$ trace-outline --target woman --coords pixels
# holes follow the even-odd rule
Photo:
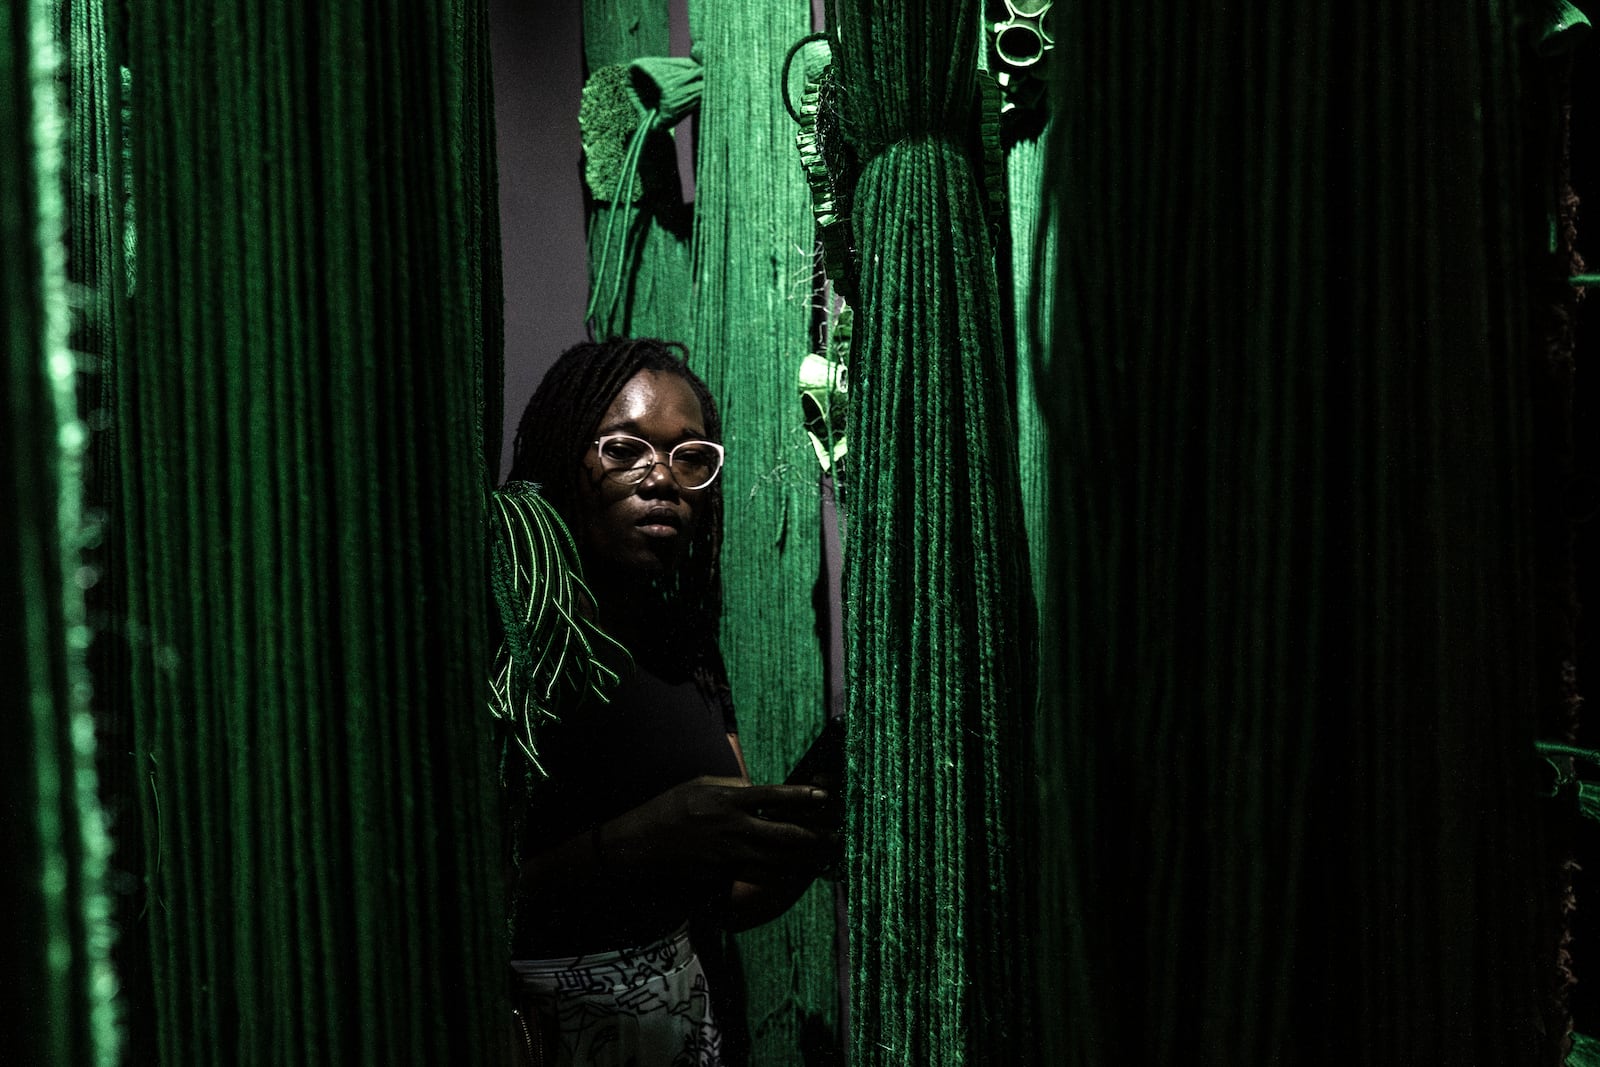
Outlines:
[[[685,936],[689,920],[708,916],[735,930],[773,918],[795,901],[833,851],[836,807],[822,790],[804,785],[751,786],[715,635],[719,622],[722,447],[718,412],[703,382],[687,368],[684,346],[650,339],[577,345],[559,357],[528,404],[514,446],[512,479],[536,483],[576,540],[598,627],[620,646],[610,665],[620,678],[608,699],[559,709],[559,720],[539,732],[539,761],[548,778],[534,785],[519,827],[513,953],[521,1013],[520,1043],[547,1064],[718,1064],[721,1047],[702,969]]]

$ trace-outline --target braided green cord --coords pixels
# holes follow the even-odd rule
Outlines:
[[[512,482],[491,494],[498,516],[492,548],[492,585],[504,633],[491,673],[490,713],[513,728],[515,742],[541,776],[547,775],[538,757],[537,734],[540,722],[557,720],[557,708],[570,699],[591,696],[605,701],[619,674],[605,663],[605,654],[627,656],[626,650],[592,621],[593,597],[582,579],[576,545],[563,522],[530,482]]]
[[[609,286],[602,284],[612,246],[613,228],[635,179],[640,155],[660,113],[658,109],[650,112],[642,118],[630,141],[607,214],[607,221],[599,259],[594,274],[596,280],[585,312],[585,321],[593,328],[596,312],[603,293],[608,293],[607,310],[607,323],[611,322],[623,288],[625,264],[620,250],[616,270]]]
[[[837,29],[846,126],[864,161],[853,199],[861,278],[852,335],[849,502],[844,524],[849,713],[850,826],[846,837],[853,969],[851,1059],[857,1066],[1031,1062],[1038,1049],[1028,946],[1033,940],[1028,832],[1033,826],[1034,613],[1018,466],[1015,405],[1005,353],[986,191],[972,149],[978,103],[975,64],[981,3],[922,0],[887,5],[840,0]]]

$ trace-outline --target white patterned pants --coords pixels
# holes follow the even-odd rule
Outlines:
[[[518,1017],[514,1040],[523,1063],[531,1055],[534,1067],[720,1067],[720,1034],[712,1017],[706,981],[699,959],[691,949],[685,927],[674,934],[641,947],[556,959],[511,961]]]

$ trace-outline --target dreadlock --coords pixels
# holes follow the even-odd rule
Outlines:
[[[570,527],[575,525],[578,472],[606,411],[626,383],[641,371],[667,372],[689,384],[704,414],[706,436],[721,441],[720,414],[707,386],[688,366],[689,351],[682,343],[649,338],[623,338],[577,344],[564,352],[547,372],[524,409],[514,441],[510,479],[537,483],[543,496]],[[664,605],[675,617],[674,644],[685,657],[699,685],[710,699],[727,699],[726,674],[714,639],[721,621],[720,555],[723,513],[722,483],[720,478],[704,491],[699,520],[680,566],[655,583]]]

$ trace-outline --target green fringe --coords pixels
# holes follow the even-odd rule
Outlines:
[[[593,622],[593,597],[583,581],[575,543],[565,525],[531,482],[512,482],[491,494],[497,521],[491,546],[491,585],[504,636],[496,655],[491,680],[490,712],[513,729],[515,742],[541,777],[547,776],[538,757],[537,734],[540,723],[557,720],[557,706],[592,695],[604,702],[619,676],[603,662],[601,648],[623,649]]]

